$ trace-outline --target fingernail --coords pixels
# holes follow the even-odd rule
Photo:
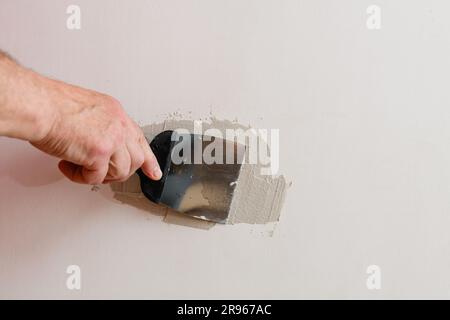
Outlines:
[[[162,173],[159,167],[160,166],[156,166],[153,170],[153,174],[154,178],[159,179],[157,180],[161,179],[162,175]]]

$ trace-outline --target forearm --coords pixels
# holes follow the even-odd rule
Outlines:
[[[12,137],[30,141],[32,145],[49,154],[62,159],[58,166],[64,175],[74,182],[93,184],[123,181],[132,175],[140,167],[149,178],[157,180],[162,176],[157,160],[138,125],[129,118],[118,101],[107,95],[47,78],[21,66],[0,51],[0,135]]]
[[[42,139],[48,130],[54,113],[50,109],[49,96],[46,84],[47,80],[43,77],[32,71],[23,67],[18,64],[6,54],[0,51],[0,135],[31,141],[36,141]]]

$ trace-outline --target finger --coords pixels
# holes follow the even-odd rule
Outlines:
[[[126,180],[129,176],[131,161],[130,154],[125,146],[113,153],[109,161],[109,166],[107,174],[105,179],[109,181],[121,181]]]
[[[135,173],[137,169],[138,169],[143,165],[144,161],[144,153],[141,146],[138,143],[134,142],[131,142],[127,143],[127,148],[130,155],[131,161],[129,176]]]
[[[107,173],[108,167],[107,163],[105,162],[102,164],[89,168],[78,165],[65,160],[60,161],[58,166],[61,172],[70,180],[76,183],[87,184],[99,184],[103,182]]]
[[[131,161],[130,169],[129,170],[128,177],[132,175],[136,172],[137,169],[141,167],[144,161],[144,155],[141,146],[136,143],[128,143],[127,146],[128,151],[130,155]],[[117,181],[117,179],[112,179],[107,176],[103,182],[103,184],[106,184]]]
[[[142,171],[150,178],[153,180],[160,180],[162,176],[162,173],[157,160],[143,134],[141,134],[141,138],[139,139],[141,147],[144,153],[144,161],[141,167]]]

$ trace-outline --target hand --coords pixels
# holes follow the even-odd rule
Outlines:
[[[89,184],[107,183],[115,181],[125,181],[139,168],[152,179],[159,180],[162,176],[158,163],[147,142],[139,126],[128,117],[117,100],[109,96],[53,80],[45,79],[45,87],[49,94],[52,108],[54,115],[48,125],[48,130],[44,137],[36,141],[30,141],[32,145],[49,154],[60,158],[59,168],[64,175],[73,182]]]
[[[49,154],[60,158],[59,168],[66,177],[77,183],[95,184],[126,180],[139,168],[152,179],[159,180],[162,175],[156,159],[139,127],[126,114],[117,100],[104,94],[67,84],[63,82],[49,79],[19,65],[11,58],[0,51],[0,135],[27,140],[35,147]]]

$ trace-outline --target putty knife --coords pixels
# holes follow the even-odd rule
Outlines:
[[[181,134],[175,131],[165,131],[157,135],[151,142],[150,146],[157,159],[163,174],[159,181],[150,180],[139,168],[137,172],[140,178],[140,183],[143,194],[152,202],[170,207],[176,211],[193,217],[220,223],[226,223],[241,167],[245,151],[245,145],[219,138],[195,134]],[[222,153],[213,154],[219,160],[209,165],[203,159],[194,163],[194,154],[202,153],[212,141],[223,144]],[[190,160],[179,162],[174,160],[185,157]],[[183,155],[185,150],[189,151]]]

